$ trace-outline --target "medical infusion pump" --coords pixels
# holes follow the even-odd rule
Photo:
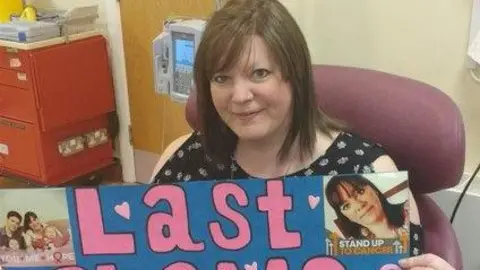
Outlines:
[[[198,19],[189,19],[185,20],[179,19],[166,22],[164,26],[164,31],[153,40],[153,59],[155,92],[158,94],[165,94],[170,96],[174,101],[181,102],[186,102],[193,84],[193,71],[195,55],[205,27],[206,21]]]

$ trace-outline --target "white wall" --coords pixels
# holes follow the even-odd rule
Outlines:
[[[469,30],[472,4],[472,0],[450,1],[452,0],[420,1],[411,0],[397,1],[369,0],[359,1],[336,0],[281,0],[294,15],[305,34],[312,54],[314,63],[344,65],[376,69],[416,79],[439,88],[449,95],[458,105],[463,115],[466,126],[467,140],[466,175],[471,174],[480,160],[480,86],[469,77],[466,67]],[[480,176],[466,197],[455,220],[454,227],[458,237],[462,251],[466,270],[480,269],[480,258],[478,254],[478,243],[480,237],[477,231],[480,226],[480,218],[478,214],[480,203]],[[432,194],[434,199],[449,217],[461,190],[461,185],[457,188]]]
[[[480,121],[476,118],[480,116],[480,85],[474,83],[465,68],[472,0],[450,1],[452,0],[420,1],[413,0],[395,1],[369,0],[358,1],[334,0],[281,0],[295,16],[306,36],[315,64],[336,64],[370,68],[409,77],[436,86],[452,97],[459,106],[463,114],[467,131],[467,158],[465,171],[471,174],[480,160]]]

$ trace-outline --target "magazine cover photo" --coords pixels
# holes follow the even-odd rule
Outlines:
[[[24,189],[18,190],[12,189],[10,190],[0,190],[0,267],[15,266],[20,266],[24,267],[33,266],[56,266],[71,265],[75,263],[74,252],[71,233],[65,189]]]
[[[325,206],[326,246],[327,253],[332,256],[345,255],[386,254],[401,254],[409,252],[409,222],[408,201],[409,197],[408,186],[408,172],[396,172],[392,173],[341,175],[324,177],[324,202]]]

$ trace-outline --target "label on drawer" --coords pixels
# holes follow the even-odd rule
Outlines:
[[[11,58],[9,62],[10,66],[10,67],[15,68],[21,67],[21,61],[17,58],[12,58],[12,60]]]
[[[27,79],[27,75],[24,73],[17,73],[17,78],[21,81],[26,81]]]
[[[9,154],[9,150],[8,145],[0,143],[0,154],[7,155]]]

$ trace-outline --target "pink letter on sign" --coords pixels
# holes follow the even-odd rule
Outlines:
[[[170,265],[163,269],[166,270],[195,270],[197,269],[190,264],[183,262],[177,262],[175,263]]]
[[[235,264],[230,262],[221,262],[217,264],[216,270],[237,270],[237,268]]]
[[[96,270],[116,270],[116,267],[113,265],[97,265]]]
[[[318,257],[320,258],[315,258],[311,259],[304,265],[302,269],[305,270],[330,269],[328,270],[344,270],[346,269],[343,264],[342,265],[339,261],[332,257]]]
[[[287,232],[285,225],[285,210],[292,210],[292,201],[290,196],[284,196],[283,191],[283,182],[278,180],[267,181],[267,195],[257,198],[259,210],[267,213],[269,231],[270,245],[272,249],[279,249],[298,248],[301,244],[301,235],[297,232]]]
[[[104,227],[98,193],[96,189],[79,188],[75,190],[76,205],[81,245],[84,255],[97,255],[101,254],[105,255],[126,254],[135,254],[134,239],[133,234],[129,233],[117,233],[105,234]]]
[[[155,213],[150,216],[148,220],[148,237],[150,245],[153,251],[158,252],[169,252],[173,250],[177,247],[184,251],[204,251],[204,243],[194,243],[190,235],[188,225],[189,223],[188,218],[186,201],[184,192],[180,187],[172,185],[157,185],[152,188],[145,194],[144,199],[145,204],[153,208],[160,200],[167,200],[171,207],[171,215],[166,213]],[[163,230],[165,226],[168,226],[169,232],[169,237],[165,236]]]
[[[274,258],[276,259],[271,259],[267,262],[267,266],[266,269],[269,270],[289,270],[288,267],[287,263],[284,259]]]
[[[239,250],[246,246],[250,242],[251,238],[250,226],[245,217],[230,208],[227,203],[227,197],[232,194],[241,207],[245,207],[248,203],[248,199],[244,190],[237,185],[232,183],[219,183],[213,189],[213,198],[216,210],[223,216],[228,219],[229,219],[235,223],[238,229],[238,236],[229,239],[225,237],[221,230],[219,222],[212,222],[209,224],[210,232],[215,243],[224,249],[233,250]]]

